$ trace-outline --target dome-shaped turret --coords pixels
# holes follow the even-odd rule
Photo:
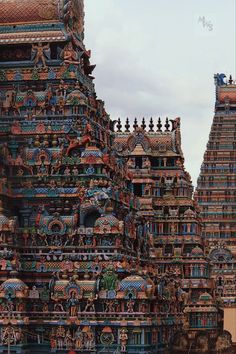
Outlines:
[[[124,291],[125,290],[130,289],[134,289],[139,292],[140,291],[145,291],[147,286],[147,281],[142,278],[141,276],[137,275],[130,275],[122,280],[120,283],[120,290]]]
[[[101,151],[95,146],[89,146],[82,152],[81,157],[88,157],[92,156],[95,157],[101,157],[101,159],[103,155]]]
[[[210,302],[211,302],[213,298],[212,297],[208,292],[205,292],[201,294],[199,298],[199,301]]]
[[[8,230],[9,228],[9,218],[4,215],[3,210],[2,201],[0,201],[0,230]]]
[[[107,233],[105,232],[112,233],[119,233],[120,229],[120,223],[118,219],[113,215],[111,214],[106,215],[102,216],[96,220],[95,225],[95,232],[100,233]]]
[[[9,220],[5,215],[1,214],[0,215],[0,230],[5,229],[3,228],[8,228]]]
[[[23,281],[17,278],[10,278],[3,282],[0,286],[0,296],[3,297],[10,293],[13,297],[22,298],[27,297],[28,287]]]
[[[191,254],[193,256],[203,256],[204,254],[203,250],[198,246],[196,246],[192,249]]]

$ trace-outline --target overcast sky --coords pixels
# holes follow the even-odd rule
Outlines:
[[[91,63],[98,64],[94,72],[97,96],[105,101],[107,111],[113,119],[120,118],[149,117],[181,117],[182,145],[185,157],[185,165],[192,177],[195,186],[206,145],[214,112],[215,91],[213,73],[222,72],[235,78],[235,51],[236,33],[235,24],[236,0],[101,0],[85,0],[85,42],[87,49],[92,49],[92,56]]]

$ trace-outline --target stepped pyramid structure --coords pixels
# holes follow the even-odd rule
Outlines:
[[[236,85],[231,76],[228,81],[223,73],[215,75],[216,94],[215,113],[207,146],[198,180],[195,198],[201,208],[201,215],[203,223],[203,235],[209,245],[210,258],[213,265],[212,275],[216,282],[216,291],[221,296],[226,308],[225,313],[225,317],[226,329],[230,328],[234,333],[234,341],[236,341],[235,331],[227,320],[229,311],[233,314],[231,306],[236,307],[235,299],[236,293],[236,149],[236,135],[235,131],[236,123]],[[226,309],[230,306],[230,310]]]
[[[154,123],[146,130],[145,121],[140,128],[135,122],[134,132],[129,132],[129,122],[126,123],[126,130],[123,134],[118,121],[118,132],[114,132],[115,124],[105,110],[103,101],[97,99],[92,73],[95,66],[90,61],[90,52],[84,46],[84,5],[82,0],[9,0],[0,2],[0,271],[0,353],[110,353],[152,353],[161,352],[172,343],[172,353],[184,348],[187,353],[190,348],[201,351],[202,342],[208,347],[218,334],[218,312],[213,285],[209,277],[209,261],[206,254],[197,207],[192,199],[192,187],[190,177],[184,169],[180,137],[179,119],[166,122],[164,132],[160,120],[154,132]]]

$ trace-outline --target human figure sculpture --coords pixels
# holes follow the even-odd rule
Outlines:
[[[142,166],[144,167],[142,168],[150,168],[151,166],[151,165],[150,161],[148,157],[144,157],[142,162],[143,162]]]
[[[232,340],[231,335],[229,332],[225,331],[223,333],[218,336],[215,344],[215,348],[217,353],[227,351],[230,347],[231,349],[232,344]]]
[[[91,137],[89,135],[85,135],[84,137],[80,139],[76,138],[70,138],[68,135],[67,139],[69,140],[69,145],[66,151],[66,155],[68,156],[73,149],[78,148],[82,146],[87,146],[85,145],[91,141]]]
[[[67,32],[68,31],[72,36],[76,35],[75,36],[83,34],[84,22],[84,2],[83,0],[79,0],[75,1],[69,0],[66,7],[65,8],[64,20]]]
[[[180,125],[180,117],[175,118],[174,120],[170,120],[172,124],[172,131],[176,130]]]
[[[124,327],[123,329],[121,329],[119,337],[121,346],[121,352],[126,352],[127,343],[128,339],[127,331]]]
[[[44,245],[48,246],[48,242],[46,233],[41,231],[38,231],[39,236],[41,241],[42,241],[43,245]]]
[[[134,304],[135,304],[134,300],[130,299],[129,300],[127,303],[127,312],[129,313],[133,313],[134,311]]]
[[[115,290],[117,285],[118,277],[112,265],[111,266],[109,265],[105,271],[102,277],[101,283],[101,287],[105,289],[106,290]]]
[[[44,67],[48,66],[46,65],[45,52],[43,51],[50,49],[49,44],[45,45],[44,46],[41,42],[36,45],[33,44],[32,46],[32,50],[36,51],[36,53],[34,61],[35,67],[41,61],[43,65],[43,67]]]
[[[80,329],[81,328],[78,328],[75,333],[75,349],[77,349],[81,350],[83,346],[83,334]]]
[[[4,330],[2,336],[2,343],[4,344],[8,344],[8,343],[12,344],[16,344],[17,340],[16,335],[16,333],[13,327],[9,326],[7,326]]]
[[[90,326],[88,327],[88,331],[86,332],[85,341],[84,340],[85,347],[87,350],[91,350],[93,349],[95,344],[94,341],[95,337],[94,339],[94,334]]]
[[[76,292],[74,291],[72,291],[68,300],[66,301],[68,301],[69,313],[71,317],[76,317],[77,315],[77,311],[78,299],[76,297]]]
[[[135,158],[129,158],[128,163],[127,161],[128,168],[133,169],[131,168],[135,168]]]
[[[73,340],[72,336],[69,329],[66,331],[65,344],[66,342],[66,347],[67,349],[71,349],[72,348]]]
[[[115,301],[113,300],[107,300],[105,303],[105,312],[110,312],[110,313],[114,312],[115,308]]]
[[[62,349],[64,344],[65,335],[66,333],[65,334],[65,329],[61,326],[59,326],[56,333],[58,348],[58,349]]]
[[[57,343],[56,339],[54,335],[51,335],[50,338],[50,345],[52,350],[58,349],[57,348]]]
[[[69,42],[65,47],[62,52],[62,59],[63,59],[65,64],[72,64],[70,63],[76,64],[80,64],[80,62],[78,60],[78,55],[74,49],[73,50],[73,46],[71,42]]]
[[[35,285],[31,288],[33,289],[29,291],[29,298],[34,299],[39,299],[39,291],[38,291],[36,286]]]
[[[87,302],[84,312],[95,312],[95,305],[94,303],[95,301],[98,297],[97,293],[95,297],[93,297],[93,294],[90,294],[89,299],[88,297]]]

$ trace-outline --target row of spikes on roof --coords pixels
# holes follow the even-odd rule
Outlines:
[[[234,80],[232,79],[232,75],[230,75],[228,82],[231,86],[232,84],[236,83],[236,80]]]
[[[126,118],[126,120],[124,126],[125,130],[123,132],[122,127],[123,127],[120,118],[118,118],[118,120],[116,122],[116,131],[117,133],[124,132],[131,132],[130,127],[131,127],[129,118]],[[139,128],[146,130],[147,127],[145,118],[143,118],[141,123],[139,126],[137,118],[135,118],[134,121],[133,125],[133,129],[134,131],[138,129]],[[174,130],[174,121],[167,118],[166,118],[164,126],[165,130],[164,129],[165,132],[169,132]],[[155,132],[155,126],[153,122],[153,118],[151,117],[149,121],[148,128],[149,126],[149,132]],[[156,132],[163,132],[162,127],[163,125],[161,121],[161,120],[160,116],[158,119],[158,123],[156,124],[157,128]],[[172,123],[172,128],[171,126]],[[171,121],[171,125],[170,123]],[[171,131],[170,129],[171,127]]]

